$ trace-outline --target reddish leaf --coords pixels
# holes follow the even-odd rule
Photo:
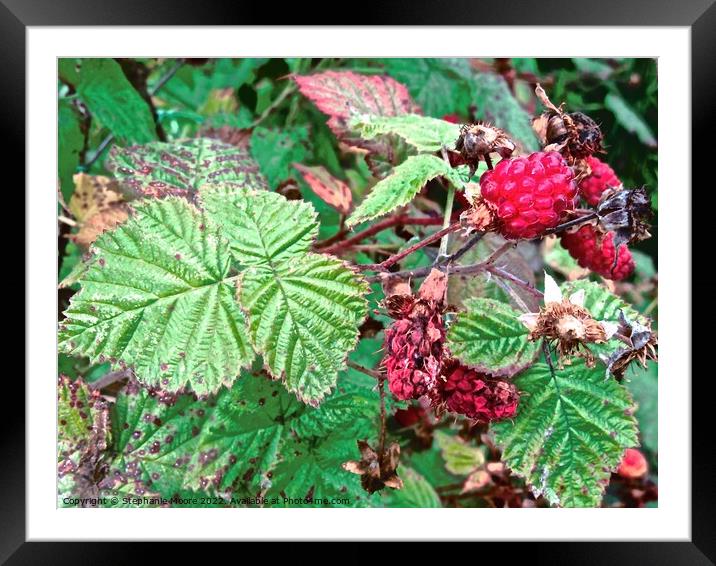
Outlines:
[[[391,78],[374,75],[362,75],[348,71],[344,72],[326,71],[326,72],[305,76],[293,76],[301,92],[316,104],[321,111],[329,116],[328,125],[340,139],[346,135],[348,119],[365,114],[385,116],[394,116],[407,113],[416,113],[418,109],[411,99],[406,87]]]
[[[294,166],[302,175],[304,179],[316,195],[339,212],[345,215],[349,214],[352,204],[352,194],[350,189],[345,183],[331,175],[324,167],[320,166],[309,167],[299,164],[294,164]]]
[[[393,116],[410,113],[419,113],[419,108],[412,100],[405,86],[391,78],[377,75],[363,75],[348,71],[326,71],[326,72],[303,76],[294,75],[293,79],[297,84],[301,93],[311,100],[324,113],[329,116],[328,125],[347,150],[366,154],[365,159],[373,173],[381,179],[389,170],[405,158],[405,143],[393,136],[382,136],[369,140],[362,139],[358,133],[350,129],[348,124],[351,118],[366,114],[384,116]]]

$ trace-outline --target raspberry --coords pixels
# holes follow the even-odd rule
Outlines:
[[[490,204],[497,219],[497,230],[508,239],[533,238],[541,235],[547,229],[558,225],[568,211],[574,208],[577,190],[572,171],[562,156],[556,152],[537,152],[528,156],[501,160],[493,170],[486,171],[482,176],[480,182],[482,198]]]
[[[614,232],[609,232],[605,235],[597,230],[594,226],[588,224],[583,226],[574,233],[564,233],[561,237],[562,246],[576,259],[580,266],[590,269],[608,279],[617,280],[626,278],[633,272],[635,265],[633,258],[627,246],[622,244],[619,248],[616,265],[614,265],[615,252],[614,243]]]
[[[602,195],[608,188],[618,187],[623,184],[610,166],[595,157],[589,156],[587,160],[592,172],[579,182],[579,191],[581,195],[588,204],[595,206],[598,204]]]
[[[519,401],[519,394],[514,384],[487,376],[457,363],[453,363],[448,365],[444,373],[445,381],[439,379],[437,395],[433,402],[443,403],[448,410],[478,421],[485,422],[514,417]]]
[[[625,451],[617,471],[617,474],[626,478],[638,478],[644,476],[648,470],[648,464],[646,458],[638,449],[630,448]]]

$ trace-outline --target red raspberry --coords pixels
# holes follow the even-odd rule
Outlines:
[[[434,402],[443,403],[449,411],[460,414],[477,421],[486,422],[513,417],[516,412],[519,400],[519,395],[515,385],[509,382],[490,377],[461,365],[453,363],[445,371],[446,381],[439,380],[439,386],[438,395]]]
[[[501,160],[494,169],[485,172],[480,179],[481,195],[492,206],[498,220],[498,231],[508,239],[533,238],[541,235],[545,229],[558,225],[568,211],[574,208],[577,189],[573,177],[573,173],[562,156],[556,152],[537,152],[525,157]]]
[[[626,278],[633,272],[635,265],[633,258],[626,244],[619,247],[616,265],[614,266],[615,251],[614,244],[614,233],[610,232],[605,235],[597,230],[594,225],[583,225],[578,231],[571,233],[564,233],[561,237],[562,246],[576,259],[580,266],[590,269],[608,279],[617,280]]]
[[[648,470],[648,464],[646,458],[638,449],[630,448],[625,451],[617,471],[617,474],[626,478],[638,478],[644,476]]]
[[[595,206],[599,203],[601,197],[605,190],[609,188],[622,186],[622,183],[610,166],[595,157],[589,156],[587,161],[592,171],[590,175],[582,179],[579,184],[579,190],[581,195],[588,204]]]

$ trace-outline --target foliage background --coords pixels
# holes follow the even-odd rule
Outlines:
[[[535,140],[521,118],[537,113],[533,86],[539,80],[555,103],[565,102],[568,109],[586,112],[600,123],[607,144],[608,160],[627,187],[647,185],[655,213],[653,238],[636,245],[637,272],[635,278],[616,289],[641,311],[656,319],[658,312],[656,297],[658,217],[657,120],[657,62],[649,59],[291,59],[243,59],[183,60],[146,58],[142,59],[64,59],[59,62],[58,99],[59,140],[58,173],[60,195],[69,203],[75,187],[71,176],[80,171],[106,176],[105,157],[110,146],[194,137],[210,128],[231,127],[246,144],[272,189],[311,202],[320,215],[320,239],[329,238],[339,230],[339,215],[314,194],[292,164],[321,165],[349,185],[357,202],[375,182],[363,157],[343,150],[325,123],[326,119],[287,76],[334,69],[388,74],[405,85],[425,115],[440,118],[450,114],[462,122],[486,118],[509,131],[528,148],[536,149]],[[447,489],[459,478],[446,467],[446,444],[437,438],[427,447],[414,428],[406,427],[391,419],[391,432],[402,438],[406,457],[406,482],[411,489],[384,496],[382,504],[483,506],[507,501],[508,495],[493,498],[464,497]],[[643,446],[651,465],[647,484],[656,485],[658,474],[657,393],[656,363],[639,375],[631,375],[630,387],[639,405],[638,414]],[[58,244],[59,280],[64,279],[81,258],[82,249],[68,238],[72,228],[61,222]],[[91,383],[109,372],[106,364],[91,366],[88,362],[59,355],[59,371],[73,379],[81,377]],[[380,326],[363,339],[351,358],[371,368],[379,362],[382,333]],[[613,480],[605,505],[640,505],[633,485]],[[401,246],[412,235],[388,231],[378,241],[388,249]],[[574,266],[561,254],[554,252],[546,257],[549,268],[567,270]],[[71,284],[59,290],[59,312],[65,310],[76,287]],[[351,379],[366,382],[355,370],[346,371]],[[485,445],[481,445],[484,460],[495,457]],[[440,201],[442,195],[428,188],[427,197]],[[411,260],[417,265],[429,260],[421,253]],[[370,261],[359,253],[353,261]],[[470,434],[479,446],[479,431]],[[447,429],[455,435],[455,427],[447,422]]]

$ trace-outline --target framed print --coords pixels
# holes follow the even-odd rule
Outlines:
[[[415,7],[399,16],[391,6],[350,26],[257,25],[257,21],[232,21],[226,8],[196,11],[189,3],[130,6],[6,2],[2,10],[5,119],[16,154],[25,139],[27,309],[25,415],[2,432],[9,459],[3,473],[2,555],[11,564],[108,559],[103,545],[134,541],[527,541],[517,551],[567,563],[588,552],[590,562],[714,563],[712,465],[707,459],[708,393],[691,369],[692,351],[708,333],[691,331],[691,296],[707,297],[709,288],[691,290],[692,226],[708,226],[691,218],[693,174],[707,167],[710,144],[693,135],[708,128],[715,9],[707,2],[689,2],[674,14],[669,4],[533,8]],[[18,379],[7,382],[16,399],[21,396]]]

